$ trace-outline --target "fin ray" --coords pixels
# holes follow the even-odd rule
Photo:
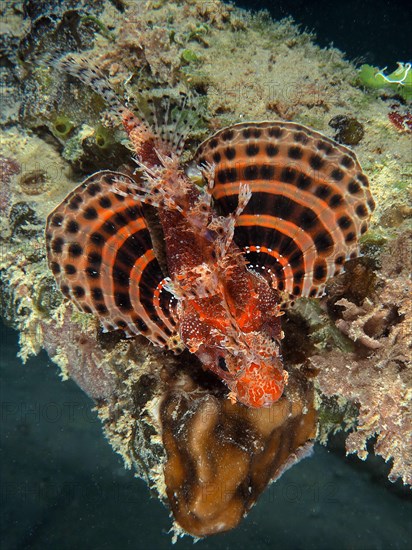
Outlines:
[[[106,330],[122,329],[129,337],[141,333],[158,346],[174,348],[172,340],[176,338],[175,298],[164,288],[164,276],[155,255],[148,227],[139,201],[133,187],[134,181],[126,175],[109,171],[101,171],[89,177],[71,193],[64,200],[49,216],[47,221],[46,238],[49,264],[64,295],[72,300],[79,309],[98,316]],[[162,292],[162,301],[157,297]]]
[[[240,184],[248,184],[253,195],[236,222],[234,242],[245,251],[245,257],[253,268],[272,275],[276,288],[295,296],[319,296],[327,279],[341,271],[344,261],[358,254],[358,237],[366,231],[374,205],[367,180],[354,153],[346,147],[319,133],[299,124],[279,121],[273,122],[241,123],[219,131],[200,145],[195,157],[199,165],[215,165],[215,181],[212,193],[216,208],[224,215],[230,215],[237,207]]]

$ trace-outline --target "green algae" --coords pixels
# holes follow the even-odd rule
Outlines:
[[[394,91],[406,100],[408,101],[412,100],[412,77],[411,64],[398,62],[398,67],[391,74],[385,74],[386,68],[381,70],[370,65],[365,64],[361,66],[358,76],[360,83],[370,89],[375,90],[382,89]]]
[[[193,29],[188,32],[187,37],[187,41],[189,42],[193,40],[198,42],[205,47],[209,47],[209,43],[205,37],[210,34],[211,30],[209,25],[204,23],[200,23],[195,25]]]
[[[188,49],[184,49],[181,54],[181,58],[183,62],[190,63],[198,63],[201,61],[200,60],[197,54],[192,50]]]
[[[114,42],[116,38],[116,35],[108,29],[106,25],[98,18],[94,16],[91,15],[81,16],[81,21],[84,23],[92,23],[97,29],[100,34],[109,40],[109,41]]]

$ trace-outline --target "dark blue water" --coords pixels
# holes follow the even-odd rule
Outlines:
[[[412,14],[411,3],[404,0],[346,0],[341,2],[328,0],[235,0],[235,4],[240,7],[253,10],[267,9],[275,20],[291,15],[302,28],[315,32],[317,37],[316,42],[323,47],[327,47],[332,43],[337,48],[345,52],[348,59],[362,58],[364,62],[381,67],[387,66],[396,68],[396,61],[406,62],[412,60]]]
[[[57,369],[43,352],[23,366],[17,358],[17,333],[3,327],[1,334],[1,504],[0,521],[2,550],[22,550],[69,549],[130,550],[172,548],[169,530],[171,521],[165,508],[150,495],[146,485],[124,469],[121,459],[113,452],[102,434],[100,423],[91,409],[94,404],[70,381],[61,383]],[[299,463],[268,489],[240,527],[234,531],[198,542],[198,550],[248,549],[265,550],[271,548],[316,550],[321,549],[407,549],[411,540],[412,501],[400,484],[390,484],[386,479],[387,468],[379,458],[363,463],[356,459],[346,459],[339,440],[329,449],[319,446],[315,448],[314,456]],[[178,540],[177,549],[194,548],[190,538]]]

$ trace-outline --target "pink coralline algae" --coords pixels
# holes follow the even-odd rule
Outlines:
[[[399,110],[399,106],[395,104],[391,106],[394,110],[389,113],[388,117],[391,123],[400,131],[409,133],[412,132],[412,114],[409,110],[402,113]]]

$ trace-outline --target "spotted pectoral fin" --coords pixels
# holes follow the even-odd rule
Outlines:
[[[318,296],[322,294],[326,279],[340,272],[345,261],[358,255],[358,237],[365,232],[374,206],[367,177],[363,173],[355,154],[349,149],[319,133],[298,124],[280,122],[242,123],[220,131],[200,145],[196,158],[198,164],[215,164],[215,182],[212,192],[216,207],[224,216],[233,213],[238,205],[240,184],[248,184],[252,193],[251,198],[236,222],[234,242],[243,249],[250,266],[266,275],[276,288],[292,296]]]
[[[133,189],[133,179],[119,173],[103,171],[94,174],[67,196],[64,200],[49,216],[47,221],[46,238],[49,265],[63,294],[74,302],[79,309],[98,316],[106,330],[123,329],[129,336],[142,334],[157,345],[172,348],[177,348],[177,336],[175,310],[177,300],[164,288],[165,280],[154,252],[150,235],[141,206]]]

